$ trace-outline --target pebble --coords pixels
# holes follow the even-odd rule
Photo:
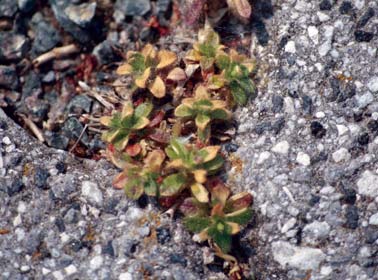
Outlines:
[[[339,150],[335,151],[332,155],[333,160],[337,163],[343,162],[350,160],[351,156],[349,152],[346,148],[340,148]]]
[[[36,0],[18,0],[17,3],[19,8],[22,12],[27,13],[33,10],[36,4]]]
[[[309,166],[311,162],[310,156],[308,154],[301,152],[300,151],[297,155],[296,159],[297,163],[298,163],[305,166]]]
[[[308,247],[298,247],[293,245],[288,242],[284,241],[278,241],[272,243],[272,253],[274,258],[282,267],[286,267],[298,269],[303,270],[317,270],[320,264],[326,257],[322,250]]]
[[[123,12],[124,15],[129,16],[142,16],[149,12],[151,8],[151,5],[149,0],[139,0],[137,1],[133,0],[117,0],[115,4],[115,8],[122,12]]]
[[[287,232],[294,227],[297,221],[297,219],[296,218],[292,218],[290,219],[283,225],[281,229],[281,233],[285,233]]]
[[[97,5],[96,2],[92,2],[94,3],[85,3],[78,5],[70,5],[66,7],[64,11],[67,16],[71,21],[80,26],[84,28],[88,27],[92,22],[93,19],[95,15]]]
[[[29,44],[28,40],[25,36],[11,32],[0,32],[0,63],[5,62],[13,61],[17,61],[24,57],[26,54],[29,48]]]
[[[365,94],[361,95],[356,95],[356,97],[357,103],[359,108],[364,108],[370,104],[370,103],[374,101],[375,98],[371,92],[366,92]]]
[[[319,243],[318,242],[323,240],[327,238],[329,235],[331,228],[327,222],[323,222],[315,221],[309,224],[308,224],[303,228],[302,233],[302,240],[306,243],[311,245],[315,245]]]
[[[118,278],[120,280],[133,280],[132,274],[128,272],[124,272],[126,273],[121,273]]]
[[[293,41],[288,41],[285,46],[285,52],[292,53],[296,53],[296,49],[295,42]]]
[[[91,259],[90,264],[90,268],[93,270],[97,270],[102,267],[103,261],[103,257],[101,256],[95,256],[95,257]]]
[[[314,26],[309,26],[307,29],[308,34],[311,40],[316,44],[318,44],[319,38],[319,33],[318,29]]]
[[[369,220],[369,224],[374,225],[378,225],[378,213],[376,213],[370,217]]]
[[[8,89],[15,89],[18,87],[19,83],[18,76],[16,70],[14,66],[6,66],[0,65],[0,87],[4,87]],[[0,58],[1,56],[1,49],[0,51]]]
[[[280,142],[273,146],[271,150],[276,153],[280,154],[287,155],[290,148],[290,146],[288,142],[289,141],[283,141],[281,142]]]
[[[344,125],[336,125],[338,132],[338,136],[340,137],[347,133],[349,131],[348,127],[347,127]]]
[[[365,170],[357,181],[358,193],[361,195],[369,196],[370,197],[374,197],[378,196],[378,175],[375,174],[369,170]]]
[[[354,32],[355,40],[358,42],[369,42],[373,39],[374,35],[375,34],[371,32],[367,32],[362,30],[357,30]]]
[[[2,143],[6,145],[10,145],[12,143],[9,137],[5,136],[7,137],[5,137],[2,139]]]
[[[74,274],[78,271],[76,267],[77,266],[75,266],[72,264],[68,266],[65,268],[65,271],[68,277],[69,276]]]
[[[370,91],[374,93],[378,92],[378,76],[373,76],[375,77],[371,77],[367,83],[367,86]]]
[[[82,194],[89,202],[90,203],[98,206],[102,206],[103,202],[103,195],[97,184],[98,183],[96,183],[89,181],[83,181],[82,184],[82,189],[81,187]]]
[[[16,14],[17,10],[17,2],[14,0],[1,0],[0,11],[0,18],[2,17],[11,18]]]
[[[261,164],[263,163],[271,157],[271,153],[267,151],[262,152],[259,156],[258,161],[257,159],[257,164]]]

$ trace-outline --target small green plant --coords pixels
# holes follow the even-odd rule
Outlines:
[[[211,99],[207,90],[202,86],[198,86],[195,92],[194,98],[186,98],[182,100],[182,104],[178,106],[175,110],[175,116],[180,117],[186,119],[194,119],[198,130],[198,134],[199,138],[203,143],[207,143],[209,139],[210,135],[210,125],[213,120],[229,120],[231,117],[231,112],[226,109],[227,105],[223,100],[219,100]]]
[[[118,75],[132,75],[136,81],[134,81],[136,88],[147,89],[157,98],[161,98],[165,96],[166,92],[166,87],[162,77],[160,74],[165,70],[173,65],[177,61],[177,57],[175,53],[165,50],[161,50],[157,52],[151,44],[147,44],[140,52],[129,51],[127,54],[128,63],[121,65],[117,70]]]
[[[161,196],[171,196],[175,195],[183,189],[189,187],[194,197],[196,197],[200,202],[208,202],[208,192],[203,183],[205,183],[208,175],[215,174],[223,165],[223,159],[219,154],[220,146],[209,146],[199,149],[194,145],[187,145],[174,138],[165,150],[165,151],[170,160],[167,164],[166,169],[168,170],[172,170],[176,173],[170,175],[164,179],[161,188]]]
[[[122,112],[114,112],[112,116],[107,116],[101,117],[100,122],[109,128],[102,136],[102,138],[105,142],[113,144],[118,151],[122,151],[128,143],[131,137],[137,136],[143,133],[143,129],[150,123],[148,117],[151,112],[153,108],[152,103],[144,103],[140,105],[135,109],[133,107],[131,103],[125,103],[123,107]]]
[[[248,223],[252,216],[252,212],[249,207],[252,202],[252,196],[248,193],[241,193],[230,197],[230,190],[220,182],[215,186],[210,189],[211,199],[207,205],[202,204],[194,198],[187,198],[180,208],[185,216],[184,223],[187,229],[197,234],[195,238],[197,241],[202,242],[206,240],[212,240],[221,251],[226,254],[231,250],[231,236],[240,232],[240,227]]]
[[[114,188],[125,190],[127,196],[132,199],[139,199],[143,194],[157,198],[158,203],[164,207],[174,209],[179,208],[184,215],[184,225],[195,234],[196,240],[202,242],[207,240],[218,256],[230,262],[232,267],[230,271],[231,275],[238,275],[237,259],[228,254],[231,250],[231,238],[251,219],[252,213],[250,207],[253,197],[248,193],[233,195],[218,176],[224,165],[224,159],[220,152],[221,148],[217,141],[225,141],[212,136],[212,127],[218,129],[213,123],[222,124],[232,118],[231,110],[236,104],[245,105],[254,88],[250,75],[254,72],[255,66],[252,60],[221,44],[219,35],[208,26],[199,32],[198,41],[184,59],[185,64],[181,63],[176,55],[169,51],[161,50],[157,51],[152,45],[147,45],[139,52],[127,52],[127,62],[117,69],[117,74],[133,76],[134,90],[130,98],[134,103],[126,102],[120,112],[113,112],[111,116],[101,117],[100,121],[106,128],[102,136],[103,140],[108,143],[106,154],[109,160],[122,171],[113,180]],[[139,93],[151,92],[153,97]],[[164,98],[168,94],[173,95]],[[226,126],[220,125],[221,129]]]

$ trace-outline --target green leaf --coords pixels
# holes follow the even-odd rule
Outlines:
[[[131,199],[136,200],[140,198],[144,192],[144,190],[143,186],[141,182],[138,178],[129,179],[125,187],[125,192],[128,198],[129,197]]]
[[[248,94],[246,90],[240,86],[237,82],[233,81],[230,85],[231,92],[234,100],[237,104],[242,106],[246,105],[246,104],[248,100]]]
[[[223,253],[227,253],[230,251],[231,247],[231,240],[232,242],[231,236],[232,228],[228,225],[222,221],[217,221],[213,226],[209,228],[208,233],[209,235],[220,248],[221,249]]]
[[[160,194],[163,196],[171,196],[175,195],[179,192],[180,192],[183,186],[185,185],[186,181],[186,177],[180,173],[176,173],[168,176],[164,179],[160,188]]]
[[[156,179],[158,176],[158,174],[154,174],[147,174],[144,176],[148,177],[144,184],[144,189],[145,193],[149,196],[157,196],[159,195],[158,191],[159,191],[158,183],[157,185]]]
[[[212,44],[204,43],[199,45],[199,50],[202,55],[207,58],[211,58],[212,59],[212,63],[210,64],[213,64],[215,56],[216,56],[216,46],[210,45]]]
[[[230,56],[224,55],[218,55],[216,58],[216,65],[222,70],[227,69],[229,66],[231,61],[229,57]]]
[[[134,123],[134,118],[131,114],[130,116],[128,116],[122,119],[121,123],[120,123],[122,128],[132,128],[132,127]]]
[[[204,163],[201,166],[201,170],[202,168],[204,169],[211,173],[213,173],[220,169],[223,165],[224,161],[222,157],[219,155],[217,155],[214,159],[208,162]]]
[[[142,74],[146,68],[145,61],[145,57],[140,53],[134,53],[128,62],[132,67],[134,73],[138,74]]]
[[[194,113],[193,109],[188,106],[184,104],[180,104],[175,110],[175,116],[180,117],[192,117]]]
[[[185,158],[187,153],[187,149],[186,149],[184,144],[176,138],[175,140],[175,138],[171,140],[170,145],[171,148],[175,155],[176,155],[175,158],[180,158],[184,159]],[[166,154],[170,157],[168,153]]]
[[[229,115],[227,111],[223,109],[216,109],[211,112],[211,118],[214,119],[227,120],[229,117]]]
[[[136,118],[144,117],[148,117],[151,112],[153,108],[153,104],[151,103],[143,103],[136,107],[134,114]]]
[[[251,208],[245,208],[240,210],[226,215],[225,217],[226,221],[231,222],[237,223],[241,225],[247,224],[251,219],[253,213]]]
[[[190,231],[196,233],[200,232],[206,228],[210,226],[211,222],[210,218],[206,217],[198,217],[194,216],[196,217],[188,217],[184,218],[183,223],[186,228]]]
[[[211,120],[209,116],[202,114],[198,114],[195,119],[196,126],[201,130],[205,130],[206,126],[210,123]]]

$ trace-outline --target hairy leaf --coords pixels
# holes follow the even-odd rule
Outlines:
[[[200,232],[210,226],[211,222],[211,221],[209,218],[205,217],[186,217],[185,219],[184,217],[183,223],[184,225],[189,231],[197,233]]]

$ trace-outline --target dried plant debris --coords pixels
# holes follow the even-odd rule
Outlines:
[[[183,62],[173,51],[159,50],[149,43],[139,51],[129,51],[126,56],[127,62],[118,67],[117,74],[131,76],[133,80],[129,101],[125,101],[120,111],[115,110],[108,116],[101,117],[99,121],[106,128],[101,137],[107,143],[106,156],[116,166],[122,170],[113,181],[114,188],[125,190],[127,196],[132,199],[138,199],[144,194],[155,198],[163,208],[179,209],[184,215],[184,225],[192,232],[196,233],[194,239],[199,242],[208,241],[217,255],[230,263],[233,277],[240,273],[236,259],[229,255],[232,235],[239,233],[242,226],[247,224],[253,215],[251,211],[252,197],[249,193],[232,194],[231,190],[220,178],[220,173],[224,168],[225,159],[221,152],[221,147],[212,140],[213,126],[227,128],[224,124],[232,120],[232,110],[237,105],[245,105],[250,97],[254,95],[254,86],[251,76],[254,72],[255,64],[253,60],[221,45],[219,36],[209,25],[199,31],[198,40],[184,57]]]

